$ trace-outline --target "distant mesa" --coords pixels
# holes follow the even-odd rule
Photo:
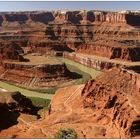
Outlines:
[[[22,93],[16,92],[12,93],[4,90],[0,87],[0,109],[1,113],[0,120],[2,122],[0,128],[0,137],[21,138],[53,138],[59,128],[73,128],[77,133],[79,138],[140,138],[140,106],[139,102],[140,98],[140,17],[140,11],[121,11],[115,12],[109,11],[89,10],[77,10],[73,11],[67,10],[57,10],[59,11],[5,12],[0,12],[0,80],[12,84],[19,87],[42,92],[46,95],[52,92],[55,93],[48,108],[48,112],[44,111],[42,116],[38,116],[38,108],[34,107],[31,100],[22,95]],[[100,76],[93,78],[99,71]],[[36,101],[42,101],[41,98]],[[73,65],[77,64],[78,68]],[[92,71],[94,68],[95,72]]]

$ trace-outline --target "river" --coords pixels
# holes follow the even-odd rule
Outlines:
[[[51,99],[53,96],[53,94],[44,93],[36,92],[38,91],[33,91],[19,87],[18,87],[14,85],[13,85],[0,81],[0,88],[7,89],[5,90],[12,91],[18,91],[22,93],[24,95],[28,97],[34,97],[47,99]],[[91,75],[92,78],[94,78],[99,75],[101,74],[101,72],[96,70],[92,68],[90,68],[74,61],[66,58],[54,57],[52,58],[55,58],[60,61],[65,62],[65,63],[76,67],[82,71],[87,73]]]

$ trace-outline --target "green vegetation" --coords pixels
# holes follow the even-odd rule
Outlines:
[[[31,99],[32,102],[34,106],[41,107],[42,107],[45,108],[43,107],[47,108],[50,103],[51,100],[47,99],[40,98],[34,97],[29,97],[27,98]]]
[[[72,80],[74,81],[63,83],[64,84],[60,84],[54,87],[46,89],[36,89],[26,88],[18,85],[18,86],[12,83],[7,82],[3,81],[0,81],[0,87],[9,91],[18,91],[22,93],[24,95],[28,97],[33,97],[47,99],[51,99],[53,95],[58,88],[72,85],[77,84],[83,84],[87,82],[91,77],[94,78],[102,73],[101,71],[98,71],[94,69],[83,65],[79,63],[69,59],[60,57],[50,57],[50,59],[57,60],[57,61],[64,62],[69,70],[73,72],[75,72],[82,76],[80,79],[80,77],[77,79]]]
[[[46,94],[54,94],[58,88],[56,86],[51,88],[45,89],[37,89],[25,88],[31,91],[34,91]]]
[[[41,93],[36,91],[32,91],[24,88],[18,87],[15,85],[10,84],[5,82],[0,81],[0,85],[2,88],[12,92],[12,91],[15,92],[13,91],[18,91],[22,93],[24,95],[28,97],[34,97],[47,99],[51,99],[53,95],[49,94],[46,93],[46,94]]]
[[[47,113],[49,105],[51,100],[47,99],[40,98],[32,97],[28,97],[32,102],[34,106],[41,108],[40,109],[38,112],[38,113],[42,118],[45,117],[45,116]]]
[[[72,72],[75,72],[82,76],[82,77],[76,80],[74,84],[82,84],[86,83],[90,78],[91,80],[91,75],[81,70],[77,67],[73,66],[69,64],[66,64],[68,69]]]
[[[90,74],[92,78],[95,78],[103,72],[97,70],[93,68],[91,68],[87,66],[83,65],[78,62],[76,62],[73,60],[65,58],[59,57],[55,57],[56,59],[65,63],[67,64],[65,65],[69,65],[77,67],[78,69],[86,73]]]
[[[75,72],[81,75],[82,77],[78,79],[74,79],[76,80],[70,84],[69,85],[69,86],[73,84],[83,84],[87,82],[91,77],[94,78],[101,73],[100,71],[96,71],[95,69],[90,68],[86,66],[84,66],[81,64],[65,58],[61,58],[53,57],[53,59],[60,59],[58,60],[63,61],[65,62],[67,67],[71,72]],[[54,94],[56,90],[60,87],[64,87],[65,85],[64,86],[60,84],[60,85],[50,88],[46,89],[36,89],[26,88],[18,85],[18,86],[12,83],[7,82],[3,81],[5,82],[0,82],[1,87],[10,91],[16,90],[21,92],[23,95],[27,96],[44,98],[46,97],[46,98],[50,99],[52,97],[51,94]],[[41,96],[37,96],[38,92]],[[46,95],[45,97],[43,95],[43,94],[47,94]],[[42,96],[41,94],[42,93]]]
[[[75,130],[71,128],[62,128],[64,129],[60,129],[55,135],[55,138],[58,139],[74,139],[78,138],[78,136]]]

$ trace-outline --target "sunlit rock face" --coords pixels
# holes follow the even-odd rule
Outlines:
[[[72,11],[58,10],[60,11],[8,12],[0,13],[0,79],[16,84],[16,85],[35,89],[38,88],[45,90],[67,82],[71,82],[75,78],[81,78],[81,75],[69,71],[64,63],[53,64],[53,62],[46,64],[37,64],[37,60],[45,58],[45,62],[49,61],[46,59],[48,55],[57,53],[64,57],[69,58],[84,65],[95,68],[95,69],[108,71],[96,79],[91,80],[84,85],[76,85],[60,89],[56,93],[51,103],[49,114],[42,120],[37,120],[29,123],[22,121],[18,123],[17,118],[22,119],[18,116],[22,113],[32,114],[37,112],[32,112],[33,107],[31,101],[26,98],[19,93],[8,94],[8,98],[2,97],[0,95],[0,111],[1,115],[0,120],[2,123],[0,130],[7,129],[7,130],[0,132],[0,137],[6,136],[12,132],[13,137],[23,138],[54,138],[54,133],[63,126],[68,127],[73,127],[80,134],[80,138],[125,138],[140,137],[140,113],[139,115],[140,106],[139,102],[140,98],[139,94],[140,90],[140,79],[139,75],[140,69],[139,65],[130,67],[127,69],[122,68],[124,61],[128,64],[137,63],[140,59],[140,41],[140,32],[139,28],[140,22],[140,14],[138,13],[125,12],[89,11],[82,10]],[[27,54],[36,60],[35,64],[31,63],[31,59],[26,59]],[[29,118],[25,116],[25,121]],[[6,128],[2,127],[6,124]],[[1,95],[7,95],[2,93]]]
[[[128,137],[126,138],[133,137],[139,137],[140,133],[139,121],[140,121],[139,115],[139,111],[140,105],[138,101],[140,99],[139,94],[140,90],[139,79],[140,81],[140,76],[134,72],[130,72],[126,70],[123,70],[114,68],[103,75],[94,80],[89,81],[85,86],[82,92],[83,100],[84,98],[83,103],[85,108],[92,108],[95,113],[96,111],[98,115],[97,123],[99,120],[99,122],[104,124],[108,123],[107,127],[106,136],[106,137],[110,137],[117,138],[115,137],[123,138]]]
[[[28,47],[31,52],[39,52],[44,53],[54,51],[66,51],[71,52],[75,51],[75,52],[108,57],[110,59],[116,59],[128,61],[140,61],[140,56],[138,55],[140,51],[139,46],[139,39],[140,35],[138,27],[140,23],[140,14],[138,13],[127,12],[122,11],[118,12],[96,11],[88,11],[84,10],[74,11],[58,10],[60,11],[45,11],[23,12],[6,12],[0,13],[0,30],[1,28],[0,36],[0,40],[4,42],[9,42],[13,41],[21,47]]]

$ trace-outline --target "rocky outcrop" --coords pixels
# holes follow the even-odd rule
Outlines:
[[[91,53],[107,57],[113,59],[117,59],[129,61],[139,61],[140,59],[138,55],[139,53],[139,39],[140,35],[139,26],[139,21],[140,13],[134,13],[126,11],[117,12],[97,11],[88,11],[84,10],[78,11],[69,11],[61,10],[59,11],[53,11],[15,12],[6,12],[0,13],[0,25],[1,30],[0,35],[0,39],[5,41],[5,42],[14,40],[18,44],[23,47],[30,47],[31,52],[39,52],[44,53],[52,51],[78,51],[83,52],[88,54]],[[6,28],[9,32],[4,32]]]
[[[24,59],[24,58],[21,54],[24,52],[23,49],[16,44],[11,42],[12,43],[8,44],[0,43],[0,64],[2,64],[4,60],[10,60],[13,61],[11,60],[22,61],[26,61],[26,59]]]
[[[140,136],[140,132],[139,121],[140,121],[139,114],[140,105],[138,100],[140,99],[139,95],[140,89],[139,81],[140,79],[139,75],[137,73],[136,75],[134,71],[123,70],[114,68],[103,75],[94,80],[89,81],[85,86],[82,92],[83,99],[83,103],[85,108],[92,108],[93,110],[98,112],[99,120],[103,120],[106,118],[110,118],[110,122],[107,129],[106,134],[107,137],[111,137],[116,138],[116,137],[125,138],[135,137]],[[104,124],[104,121],[99,122]]]
[[[9,44],[9,43],[6,44],[2,42],[0,48],[0,79],[3,80],[28,88],[47,88],[56,86],[61,83],[68,81],[72,79],[76,79],[79,75],[69,71],[64,63],[56,62],[53,65],[53,60],[47,59],[47,56],[38,56],[38,54],[35,56],[30,56],[31,58],[32,59],[23,57],[24,50],[17,44],[13,42],[14,43]],[[37,56],[41,58],[36,59]],[[42,61],[40,61],[38,63],[38,59]],[[37,61],[32,61],[35,59]],[[39,49],[39,53],[41,52]],[[38,50],[34,51],[37,52]]]
[[[4,93],[0,93],[0,99],[1,103],[5,103],[9,109],[10,110],[14,112],[28,113],[31,114],[37,114],[36,109],[35,111],[35,106],[33,106],[32,101],[23,95],[19,92],[11,92],[13,93],[9,92],[2,92]]]
[[[40,22],[46,24],[48,24],[48,22],[53,21],[55,18],[52,12],[46,12],[42,13],[30,14],[30,19],[35,22]]]
[[[6,13],[1,13],[1,18],[3,22],[19,22],[17,23],[23,24],[29,21],[38,22],[40,22],[46,24],[50,21],[54,20],[54,17],[52,12],[10,12],[12,13],[4,12]]]
[[[126,67],[130,69],[135,69],[138,73],[139,71],[139,62],[131,62],[123,61],[125,62],[118,60],[110,59],[106,57],[96,56],[98,55],[93,55],[94,54],[90,52],[88,53],[92,55],[87,55],[85,52],[80,53],[76,53],[72,52],[73,53],[64,52],[63,55],[63,57],[74,60],[75,61],[89,67],[99,70],[104,71],[109,69],[113,67],[124,67],[122,68]]]
[[[76,51],[79,53],[88,53],[86,54],[101,56],[106,57],[110,59],[117,59],[127,61],[139,61],[140,59],[140,55],[139,57],[140,52],[140,48],[135,46],[127,46],[126,44],[122,44],[115,41],[109,42],[97,41],[99,42],[96,42],[90,45],[80,45],[78,49]]]
[[[125,23],[136,26],[139,25],[139,13],[127,12],[116,12],[98,11],[85,11],[87,10],[71,11],[60,10],[56,11],[43,11],[25,12],[4,12],[0,13],[1,18],[1,22],[19,22],[23,23],[28,21],[29,20],[35,22],[40,22],[44,24],[48,24],[50,21],[54,21],[56,19],[61,19],[70,21],[72,23],[76,24],[80,24],[82,20],[86,20],[92,22],[100,22],[117,23]],[[132,19],[133,17],[133,21]]]
[[[14,128],[8,129],[4,132],[0,133],[0,137],[1,136],[12,133],[17,138],[53,138],[55,133],[61,128],[67,127],[75,129],[80,139],[81,138],[140,138],[140,129],[139,125],[140,117],[140,103],[139,105],[140,95],[139,97],[140,88],[139,81],[140,83],[140,78],[138,74],[131,70],[113,68],[94,80],[91,80],[84,85],[77,85],[58,89],[54,96],[50,104],[48,113],[44,119],[45,120],[35,121],[28,125],[21,124],[17,124]],[[13,132],[13,129],[18,130]]]
[[[96,58],[92,58],[85,55],[82,56],[82,55],[74,53],[65,53],[67,52],[63,53],[63,57],[71,59],[84,65],[98,70],[103,70],[101,71],[107,70],[113,67],[118,67],[122,65],[116,64],[113,62],[109,62],[102,60],[100,60]]]
[[[20,94],[22,93],[16,92],[12,92],[14,93],[8,92],[0,92],[0,114],[1,112],[0,121],[1,125],[0,126],[0,131],[4,129],[8,129],[7,128],[18,123],[17,118],[19,117],[20,113],[22,113],[35,115],[39,116],[37,114],[38,109],[34,106],[33,105],[30,99],[29,99],[24,96]]]
[[[131,14],[127,14],[125,17],[125,18],[127,22],[127,24],[134,26],[140,26],[140,14],[136,14],[132,13]]]
[[[30,64],[20,64],[20,63],[4,61],[2,66],[0,68],[0,74],[1,74],[0,78],[1,80],[5,80],[16,84],[27,88],[35,88],[39,89],[39,88],[43,89],[43,88],[47,89],[47,88],[56,86],[61,83],[68,81],[74,78],[74,79],[77,78],[78,74],[75,74],[69,71],[64,63],[60,64],[61,63],[55,64],[40,64],[36,65]]]
[[[117,23],[126,23],[127,22],[125,17],[126,15],[126,14],[115,12],[102,12],[98,11],[93,13],[96,13],[94,14],[95,16],[95,22],[103,22],[114,23],[112,24]]]
[[[4,21],[11,22],[15,22],[24,23],[28,20],[28,16],[25,14],[21,14],[23,13],[19,14],[7,14],[3,15],[3,17]]]
[[[3,21],[3,19],[1,15],[0,18],[0,27]]]
[[[125,19],[125,15],[127,14],[108,12],[94,12],[94,18],[94,22],[88,21],[88,17],[89,13],[88,12],[84,12],[78,13],[77,11],[77,19],[78,21],[73,22],[69,20],[69,16],[66,16],[62,21],[58,20],[57,19],[47,25],[46,32],[46,36],[51,43],[51,44],[55,44],[61,42],[61,44],[66,45],[73,51],[85,53],[90,54],[107,57],[111,59],[118,59],[128,61],[139,61],[140,59],[138,53],[139,55],[139,44],[135,39],[139,37],[139,29],[128,25],[126,20]],[[74,15],[72,14],[73,19],[75,19]],[[81,18],[79,18],[79,13],[81,16]],[[66,51],[62,49],[61,51]],[[130,38],[129,40],[127,39]]]

